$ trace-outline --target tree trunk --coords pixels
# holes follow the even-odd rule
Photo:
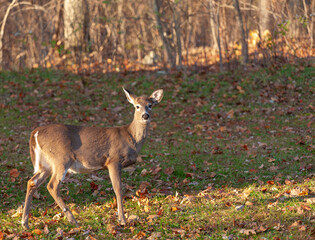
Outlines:
[[[242,64],[246,64],[248,61],[248,49],[246,37],[242,16],[239,5],[239,1],[237,0],[233,0],[236,13],[240,30],[242,41],[242,57],[241,62]]]
[[[221,50],[220,32],[220,1],[219,3],[216,15],[217,17],[217,44],[219,52],[220,62],[220,72],[224,71],[223,70],[223,62]]]
[[[260,3],[260,10],[259,8],[260,13],[259,24],[261,36],[262,36],[265,31],[268,30],[269,18],[268,8],[269,6],[269,0],[261,0]]]
[[[2,70],[3,58],[3,38],[6,22],[9,15],[10,11],[13,7],[16,2],[16,0],[13,0],[8,7],[3,19],[0,31],[0,70]]]
[[[304,15],[307,21],[307,26],[306,24],[307,29],[310,39],[310,47],[314,46],[313,45],[313,40],[312,25],[313,24],[310,20],[309,16],[311,13],[309,15],[307,5],[305,1],[306,0],[303,0],[304,11]],[[313,2],[312,4],[314,4]],[[311,5],[310,7],[312,7]]]
[[[212,42],[213,46],[212,44],[213,49],[217,50],[218,48],[216,32],[215,22],[214,9],[213,0],[209,0],[209,4],[210,20],[211,34]]]
[[[86,5],[85,7],[84,0],[64,0],[64,30],[65,44],[65,48],[67,49],[71,48],[75,50],[82,50],[84,43],[84,29],[85,11]]]
[[[126,31],[125,26],[125,20],[123,17],[123,8],[125,3],[124,0],[118,0],[117,3],[117,11],[118,25],[117,30],[118,28],[118,36],[119,40],[118,47],[117,46],[118,52],[120,52],[123,56],[125,58],[126,58],[125,39],[125,35]],[[118,42],[117,40],[116,42]]]
[[[160,7],[159,0],[154,0],[153,2],[156,21],[157,26],[160,37],[162,39],[164,47],[165,47],[169,64],[171,68],[175,68],[176,66],[176,59],[172,52],[172,51],[171,47],[167,39],[165,38],[162,23],[160,17]]]
[[[174,4],[173,13],[173,17],[174,21],[176,38],[177,54],[178,59],[177,63],[178,63],[181,69],[182,66],[182,50],[181,39],[180,22],[180,16],[179,18],[178,13],[176,7],[176,3]]]

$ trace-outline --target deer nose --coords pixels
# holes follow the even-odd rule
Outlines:
[[[144,120],[148,120],[150,117],[150,115],[146,113],[142,115],[142,117]]]

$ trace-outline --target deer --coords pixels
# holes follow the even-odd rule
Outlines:
[[[116,198],[118,214],[118,223],[123,226],[126,222],[123,207],[121,172],[122,168],[135,164],[138,156],[148,134],[152,113],[152,107],[161,102],[163,95],[163,90],[159,89],[153,92],[150,96],[136,96],[130,91],[123,88],[125,94],[127,99],[135,108],[133,119],[130,124],[122,126],[107,127],[73,126],[75,125],[54,124],[38,127],[32,131],[30,138],[29,144],[31,160],[34,168],[34,175],[27,181],[27,188],[21,223],[24,229],[29,229],[28,221],[31,202],[35,192],[46,179],[51,176],[47,186],[48,191],[67,218],[70,223],[79,226],[72,213],[63,200],[60,194],[60,190],[61,184],[64,180],[67,173],[91,173],[98,170],[108,169],[109,175]]]

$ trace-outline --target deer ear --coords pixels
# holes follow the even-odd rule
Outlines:
[[[135,101],[136,96],[130,92],[131,91],[124,89],[126,88],[121,88],[124,90],[127,100],[132,104],[134,104],[134,99]]]
[[[150,97],[153,101],[154,104],[156,104],[160,102],[162,100],[163,96],[163,90],[161,89],[154,91],[151,95]]]

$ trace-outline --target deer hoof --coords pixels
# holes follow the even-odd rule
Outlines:
[[[22,222],[22,226],[25,230],[29,230],[29,226],[28,223]]]
[[[120,220],[119,219],[119,223],[121,226],[125,226],[126,224],[126,220],[124,219]]]

